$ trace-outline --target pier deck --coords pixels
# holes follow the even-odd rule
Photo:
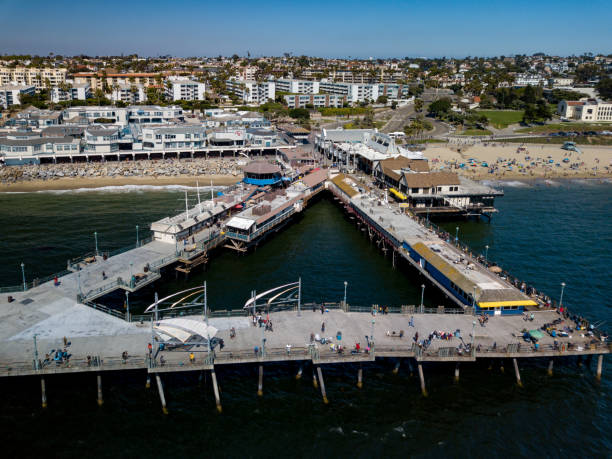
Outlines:
[[[502,277],[492,273],[484,266],[432,229],[383,200],[375,191],[358,185],[331,181],[326,185],[360,221],[360,228],[368,232],[373,241],[407,260],[463,310],[451,314],[429,313],[414,314],[414,328],[408,324],[410,314],[371,315],[369,307],[343,310],[334,309],[324,314],[314,310],[271,312],[274,333],[253,326],[243,310],[209,320],[219,331],[217,337],[224,339],[225,348],[216,350],[212,359],[204,346],[191,348],[197,354],[195,367],[186,360],[187,353],[183,351],[163,351],[167,363],[163,368],[147,360],[147,347],[152,335],[150,322],[127,322],[119,311],[115,316],[81,304],[78,300],[89,301],[117,289],[133,292],[160,277],[159,268],[181,261],[192,260],[224,241],[225,237],[216,226],[202,228],[179,243],[152,241],[104,260],[99,256],[79,270],[61,277],[57,286],[51,281],[11,295],[15,300],[10,304],[4,294],[0,300],[0,376],[141,368],[151,371],[176,371],[211,367],[218,364],[307,360],[318,363],[370,361],[378,357],[407,357],[422,361],[473,361],[479,358],[533,357],[602,354],[610,353],[610,346],[583,332],[577,332],[571,337],[554,339],[546,334],[540,341],[538,350],[522,339],[523,331],[536,329],[560,317],[556,311],[549,309],[535,311],[535,321],[526,323],[521,315],[492,315],[485,328],[479,325],[467,301],[462,301],[430,274],[414,255],[429,250],[471,283],[478,292],[478,301],[486,294],[510,294],[522,299],[527,297]],[[52,363],[37,371],[33,368],[35,335],[40,361],[53,350],[63,348],[63,337],[69,338],[70,365]],[[328,345],[310,344],[310,333],[335,338],[337,330],[342,332],[342,344],[348,350],[343,354],[333,353]],[[413,337],[417,331],[421,342],[434,331],[453,333],[460,329],[460,337],[447,340],[433,339],[430,345],[414,342]],[[351,353],[350,349],[358,342],[364,350],[372,333],[375,344],[369,353]],[[86,356],[99,356],[103,362],[101,366],[91,366]],[[254,353],[255,346],[261,348],[262,338],[266,339],[264,355]],[[120,356],[124,351],[130,355],[128,362],[122,363]],[[235,339],[228,336],[232,326],[238,331]],[[401,330],[405,333],[402,338],[392,336]],[[321,334],[321,324],[325,320],[326,332]],[[475,332],[473,347],[471,333],[473,328]],[[462,282],[459,287],[467,289]]]
[[[533,322],[524,321],[521,316],[493,316],[484,328],[476,322],[474,316],[463,314],[372,314],[368,312],[345,312],[339,309],[332,309],[322,315],[319,308],[303,310],[299,317],[296,310],[269,313],[274,331],[270,332],[252,325],[252,319],[246,316],[210,318],[210,324],[219,330],[216,337],[224,339],[224,349],[215,349],[213,361],[209,360],[206,345],[179,350],[163,351],[157,356],[156,365],[151,369],[147,359],[147,346],[151,338],[150,323],[126,322],[78,304],[61,312],[56,304],[38,307],[37,314],[48,316],[34,325],[19,331],[4,326],[0,327],[0,376],[88,371],[134,369],[149,369],[153,371],[187,371],[202,367],[206,369],[213,365],[263,362],[308,361],[319,364],[372,361],[377,357],[414,358],[418,361],[472,361],[482,358],[517,358],[604,354],[610,353],[610,347],[583,332],[576,332],[566,338],[556,338],[559,347],[554,346],[555,339],[546,334],[539,342],[539,349],[522,339],[523,330],[537,329],[561,316],[554,311],[537,312]],[[50,363],[37,372],[33,368],[33,334],[37,334],[38,353],[41,360],[53,349],[62,349],[64,335],[71,343],[68,349],[71,354],[70,365]],[[419,342],[434,332],[455,333],[458,329],[461,336],[448,339],[432,339],[430,346],[415,345],[414,337],[417,332]],[[310,333],[317,334],[345,347],[343,355],[333,351],[328,344],[310,343]],[[364,351],[373,330],[374,344],[370,352],[350,353],[358,342]],[[87,356],[100,356],[103,362],[101,367],[87,366]],[[457,352],[457,347],[470,345],[474,329],[474,351]],[[255,347],[261,348],[262,338],[266,339],[264,354],[254,352]],[[196,366],[189,363],[188,352],[195,353]],[[125,350],[130,357],[124,365],[120,357]],[[159,355],[163,355],[166,362],[162,369],[159,364]],[[404,331],[403,338],[393,337],[392,332],[398,333]],[[230,339],[230,330],[233,326],[237,336]],[[3,324],[12,317],[4,313],[2,319]],[[201,316],[187,316],[196,320],[204,320]],[[325,322],[325,333],[321,332],[321,322]],[[57,307],[59,312],[53,314],[50,307]],[[342,332],[342,339],[338,341],[335,334]],[[411,316],[415,327],[409,324]]]

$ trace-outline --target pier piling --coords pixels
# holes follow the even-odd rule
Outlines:
[[[596,376],[597,380],[601,380],[603,363],[603,354],[601,354],[598,356],[597,365]]]
[[[41,377],[41,388],[42,404],[42,408],[46,408],[47,407],[47,403],[46,386],[44,377]]]
[[[301,366],[300,366],[297,373],[295,377],[296,380],[300,380],[301,379],[303,370]]]
[[[457,363],[455,367],[454,374],[454,380],[456,383],[459,382],[460,372],[459,367],[459,363]]]
[[[150,388],[151,384],[151,379],[150,374],[147,374],[145,388],[148,389]]]
[[[503,375],[504,372],[505,374],[504,361],[502,358],[500,361],[500,371]]]
[[[362,379],[363,375],[363,371],[361,367],[361,365],[358,370],[357,384],[357,388],[361,389],[363,386]]]
[[[103,404],[102,382],[101,374],[97,374],[97,400],[98,406],[102,406]]]
[[[321,367],[319,366],[318,365],[317,370],[321,392],[324,404],[328,404],[328,400],[326,395],[326,391],[324,382]]]
[[[553,359],[551,358],[548,365],[548,368],[547,372],[548,376],[552,376],[553,374]]]
[[[400,363],[400,361],[397,361],[395,365],[393,370],[393,374],[396,375],[399,373]]]
[[[518,365],[517,360],[516,358],[513,358],[513,364],[515,372],[515,374],[518,386],[521,387],[523,386],[522,383],[519,369]]]
[[[263,364],[262,366],[260,363],[259,368],[258,388],[257,395],[259,396],[263,396]]]
[[[420,380],[422,395],[427,398],[428,394],[426,388],[423,371],[422,366],[422,365],[419,361],[418,366],[418,371]]]
[[[220,413],[222,412],[222,408],[220,400],[219,390],[217,382],[215,370],[213,368],[211,371],[211,375],[213,386],[214,393],[216,404],[217,411]]]
[[[316,390],[318,388],[318,384],[316,375],[315,370],[313,367],[312,377],[313,375],[313,386]]]
[[[156,376],[156,380],[160,398],[162,409],[163,414],[168,414],[165,397],[164,393],[161,379],[158,373]]]

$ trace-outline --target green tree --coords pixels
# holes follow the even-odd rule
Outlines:
[[[536,111],[536,115],[539,119],[546,120],[552,119],[552,114],[550,110],[548,105],[544,99],[540,99],[537,103]]]
[[[428,113],[435,117],[440,117],[446,114],[450,111],[451,105],[451,100],[448,98],[442,98],[438,100],[431,103],[428,108]]]
[[[537,109],[535,105],[533,104],[528,104],[525,109],[522,121],[526,124],[529,124],[533,122],[537,119],[538,115],[537,114]]]
[[[422,99],[418,98],[414,100],[414,107],[416,112],[421,112],[423,109],[424,103]]]
[[[310,119],[310,114],[308,110],[304,108],[297,108],[293,109],[289,109],[289,115],[291,118],[298,119]]]
[[[377,99],[377,103],[382,104],[386,104],[388,101],[388,97],[384,95],[380,95]]]
[[[598,92],[600,97],[607,100],[612,100],[612,78],[607,77],[600,80],[600,82],[595,86]]]

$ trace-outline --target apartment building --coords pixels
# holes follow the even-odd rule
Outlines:
[[[331,94],[301,94],[297,95],[285,95],[284,98],[285,102],[289,108],[305,108],[311,104],[314,108],[329,107],[342,107],[347,100],[347,96]]]
[[[5,160],[12,158],[18,158],[21,156],[30,156],[44,154],[48,154],[63,153],[67,152],[76,153],[80,151],[80,140],[73,137],[41,137],[40,134],[24,133],[18,131],[0,139],[0,156],[3,156]],[[12,163],[7,160],[7,164]]]
[[[46,88],[50,88],[56,86],[60,86],[66,82],[67,69],[18,67],[13,68],[7,67],[0,67],[0,85],[16,84],[30,86],[35,86],[36,91]]]
[[[118,128],[114,127],[107,128],[97,125],[86,128],[84,133],[85,145],[84,151],[87,153],[109,153],[119,151],[119,133]]]
[[[280,79],[275,81],[276,85],[276,91],[293,93],[294,94],[319,94],[319,82],[317,81],[302,80],[292,79]]]
[[[30,85],[7,84],[0,86],[0,106],[6,110],[9,106],[20,105],[20,95],[35,95],[35,86]]]
[[[340,83],[321,81],[320,84],[320,90],[325,93],[338,95],[342,96],[346,96],[348,102],[353,103],[368,101],[376,101],[379,96],[379,85],[346,83]]]
[[[195,81],[182,77],[168,77],[168,85],[166,89],[166,97],[174,101],[183,100],[188,101],[201,100],[205,100],[205,84],[201,82]]]
[[[591,99],[584,101],[568,101],[564,100],[558,103],[557,113],[561,116],[568,119],[586,122],[612,122],[612,103],[608,103],[598,100]]]
[[[88,83],[73,83],[68,85],[65,90],[60,87],[53,87],[51,91],[51,98],[54,103],[65,101],[76,100],[85,100],[92,96],[91,88]]]
[[[75,107],[68,107],[63,112],[64,123],[72,125],[74,124],[85,125],[94,123],[96,119],[102,118],[107,120],[111,120],[115,123],[124,126],[128,124],[127,108],[122,108],[111,106],[79,106]]]
[[[177,148],[195,149],[205,147],[207,137],[205,128],[201,126],[172,126],[170,127],[146,127],[142,129],[142,133],[143,149],[148,150],[159,150]]]
[[[547,81],[542,76],[534,74],[519,74],[515,76],[514,86],[518,87],[522,87],[530,85],[531,86],[536,86],[545,85]]]
[[[113,86],[111,94],[111,101],[116,102],[120,101],[129,104],[137,104],[141,103],[146,102],[146,93],[142,85],[138,84],[128,84],[118,83]]]
[[[88,72],[84,73],[77,73],[73,75],[75,83],[88,83],[94,92],[99,89],[103,91],[105,84],[109,88],[113,88],[114,85],[121,84],[132,84],[141,85],[145,88],[149,86],[156,85],[160,75],[156,73],[108,73],[100,72],[96,73],[92,72]]]
[[[227,80],[226,85],[227,91],[235,95],[245,103],[263,104],[269,100],[275,100],[276,82],[270,81],[259,83],[255,81],[239,80]]]

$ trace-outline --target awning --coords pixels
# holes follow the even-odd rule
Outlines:
[[[400,199],[402,200],[406,200],[407,198],[407,196],[397,190],[393,188],[390,188],[389,191],[394,195]]]
[[[239,217],[234,217],[230,219],[226,225],[228,227],[235,228],[243,230],[246,230],[250,228],[255,222],[254,220],[247,219]]]
[[[539,304],[534,301],[526,299],[526,300],[505,301],[491,302],[478,302],[478,306],[482,308],[502,307],[513,306],[536,306]]]

